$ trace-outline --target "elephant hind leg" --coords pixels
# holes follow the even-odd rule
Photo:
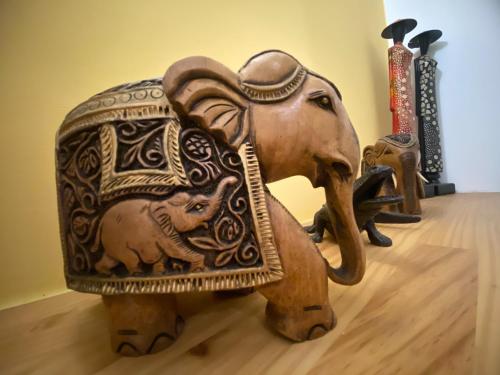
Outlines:
[[[267,201],[270,215],[273,226],[275,240],[285,274],[284,278],[280,281],[261,286],[256,289],[268,299],[266,310],[267,320],[272,327],[285,336],[294,341],[302,341],[317,338],[325,334],[335,326],[336,320],[328,299],[328,282],[325,262],[321,254],[314,244],[296,221],[277,200],[268,194]]]
[[[138,250],[133,249],[127,245],[120,253],[119,261],[123,262],[129,273],[131,275],[142,272],[141,264],[141,260],[138,254]]]
[[[118,263],[123,263],[127,269],[130,275],[142,272],[141,265],[141,260],[139,256],[139,252],[130,246],[128,242],[124,240],[120,241],[117,241],[113,238],[103,237],[102,242],[105,251],[101,259],[95,265],[96,270],[102,273],[109,274],[111,268],[115,267]]]
[[[138,356],[158,352],[173,344],[182,332],[184,325],[184,320],[177,313],[175,295],[169,294],[124,294],[103,296],[103,301],[108,311],[110,324],[111,344],[114,351],[125,356]]]
[[[96,263],[94,267],[99,273],[106,274],[111,274],[111,269],[115,267],[119,262],[105,253],[104,253],[100,260]]]
[[[156,274],[163,274],[165,270],[164,258],[162,257],[160,260],[153,264],[153,273]]]

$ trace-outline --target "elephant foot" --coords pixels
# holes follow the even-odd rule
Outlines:
[[[304,230],[308,233],[312,234],[313,233],[316,231],[316,225],[314,224],[308,226],[304,226]]]
[[[190,267],[188,272],[190,273],[197,272],[204,272],[209,270],[210,269],[205,266],[203,265],[204,266],[199,265],[201,266],[192,266]]]
[[[103,301],[109,313],[111,344],[113,351],[125,356],[139,356],[158,352],[173,344],[182,332],[184,327],[184,319],[177,314],[175,296],[166,294],[125,294],[121,295],[103,296]]]
[[[107,275],[111,275],[111,269],[117,265],[119,261],[117,261],[106,254],[104,253],[100,260],[94,266],[97,272],[103,274]]]
[[[301,342],[307,340],[312,340],[323,336],[335,327],[336,323],[336,318],[334,312],[329,304],[319,305],[304,306],[300,308],[281,308],[269,302],[266,307],[266,317],[269,324],[277,331],[284,336],[294,341]]]
[[[416,223],[421,221],[421,217],[417,215],[410,215],[402,213],[394,212],[389,212],[381,211],[375,216],[374,221],[376,223],[392,223],[399,224],[412,223]]]
[[[125,265],[130,276],[136,276],[141,274],[144,272],[139,263],[133,265],[125,264]]]
[[[373,220],[369,220],[366,224],[364,229],[366,230],[371,244],[381,247],[388,247],[392,246],[392,242],[391,238],[388,237],[383,234],[377,229]]]
[[[161,260],[153,264],[153,273],[156,274],[160,275],[164,273],[165,271],[165,266],[162,258]]]
[[[323,241],[323,237],[322,235],[318,233],[314,233],[311,237],[312,241],[316,243],[321,243]]]
[[[188,260],[192,263],[191,264],[188,272],[202,272],[208,270],[208,269],[205,265],[204,260],[204,256],[203,256],[198,259],[192,260],[193,259]]]

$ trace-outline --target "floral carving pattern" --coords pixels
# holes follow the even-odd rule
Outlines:
[[[252,229],[252,215],[249,209],[248,192],[245,182],[243,163],[239,155],[224,145],[217,143],[210,135],[196,128],[181,129],[179,140],[181,160],[192,188],[182,187],[190,194],[202,193],[207,194],[227,176],[234,176],[237,182],[228,187],[226,197],[217,213],[207,227],[180,234],[181,239],[185,245],[204,255],[208,269],[235,269],[262,265],[263,260]],[[60,201],[62,211],[64,240],[67,248],[66,258],[69,272],[77,275],[96,274],[95,264],[102,257],[103,248],[96,252],[88,250],[95,246],[100,218],[107,208],[113,206],[113,200],[103,200],[100,195],[101,165],[101,147],[105,147],[99,140],[99,128],[75,134],[62,142],[58,152],[58,166]],[[165,168],[167,164],[163,142],[165,134],[165,120],[146,120],[120,121],[109,123],[115,130],[117,144],[115,168],[120,172],[136,171]],[[189,265],[180,259],[161,259],[162,264],[154,269],[163,269],[165,274],[181,274],[189,271]],[[150,192],[133,190],[134,197],[151,198]],[[123,267],[117,266],[113,273],[124,277],[127,273]],[[166,191],[163,200],[169,197],[179,189],[174,187]],[[149,266],[143,263],[142,268],[145,276],[149,273]]]
[[[220,252],[214,257],[213,264],[216,268],[231,265],[235,265],[247,267],[255,265],[261,257],[251,231],[251,221],[248,209],[248,193],[244,184],[243,167],[240,157],[234,152],[217,143],[214,139],[200,129],[186,129],[181,136],[182,150],[188,164],[193,167],[185,167],[194,186],[212,185],[223,176],[232,175],[237,177],[238,181],[213,224],[213,237],[206,233],[201,236],[188,237],[187,240],[196,247],[203,250],[211,250],[216,249]],[[248,220],[244,221],[245,213]]]
[[[66,255],[69,261],[68,267],[78,273],[87,273],[91,271],[93,262],[87,249],[93,240],[98,220],[98,213],[100,206],[98,196],[98,189],[101,172],[100,167],[100,159],[99,138],[96,132],[87,131],[78,134],[62,144],[58,152],[58,171],[61,207],[63,214],[66,219],[63,223],[63,239],[66,244],[68,252]]]
[[[194,165],[188,173],[188,175],[192,183],[196,186],[201,186],[215,180],[221,175],[221,171],[213,159],[216,153],[214,143],[207,134],[197,129],[189,129],[183,133],[181,138],[182,152],[187,159]]]
[[[165,126],[165,120],[160,120],[140,120],[128,121],[119,123],[116,127],[118,143],[118,152],[120,155],[120,162],[117,166],[117,172],[132,169],[165,169],[166,163],[164,154],[162,138]]]

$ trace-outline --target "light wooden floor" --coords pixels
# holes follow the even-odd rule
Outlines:
[[[295,345],[270,331],[264,323],[264,298],[257,294],[238,299],[216,299],[210,294],[184,296],[181,307],[187,319],[186,329],[178,342],[164,352],[140,358],[122,358],[110,352],[104,310],[98,296],[70,293],[0,312],[0,373],[88,374],[92,373],[151,374],[167,373],[178,374],[209,373],[226,374],[292,374],[471,374],[500,374],[500,194],[461,194],[423,200],[424,219],[420,224],[380,226],[381,230],[392,237],[395,245],[389,249],[367,246],[367,274],[362,283],[353,287],[330,284],[331,300],[338,317],[338,327],[321,339]],[[327,240],[321,247],[326,256],[337,261],[336,246]]]

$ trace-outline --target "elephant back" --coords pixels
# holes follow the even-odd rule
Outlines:
[[[160,79],[152,79],[118,86],[95,95],[71,111],[60,126],[56,139],[56,172],[60,230],[67,286],[78,291],[106,294],[135,293],[161,293],[244,288],[279,280],[284,276],[275,246],[265,200],[264,189],[257,159],[250,143],[243,143],[237,152],[192,123],[180,121],[164,93]],[[176,225],[180,220],[174,215],[183,215],[190,225]],[[201,211],[211,206],[209,217]],[[132,257],[137,260],[132,267],[128,261]],[[182,205],[175,210],[167,208]]]

